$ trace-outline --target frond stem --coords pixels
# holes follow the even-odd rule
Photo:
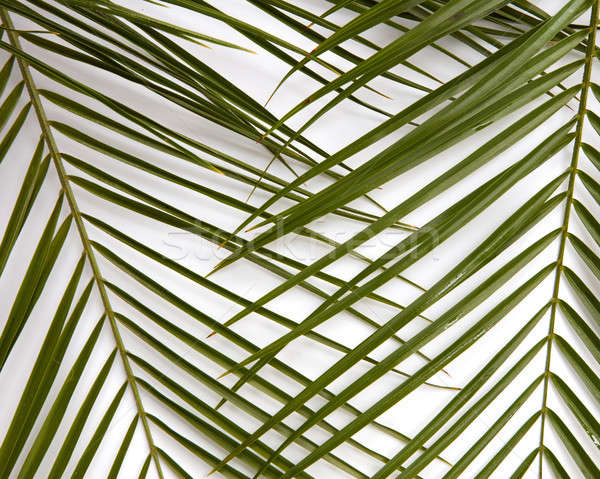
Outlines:
[[[541,412],[540,439],[539,475],[542,479],[544,437],[547,412],[547,405],[550,373],[551,359],[556,317],[556,312],[559,299],[560,284],[563,270],[565,248],[568,235],[570,216],[573,202],[575,181],[577,174],[577,170],[582,141],[583,130],[587,109],[587,100],[591,82],[592,63],[595,53],[595,43],[599,13],[600,0],[597,0],[591,10],[590,29],[587,45],[582,87],[577,118],[576,130],[569,175],[565,209],[555,274],[548,334],[548,341],[545,366]]]
[[[85,252],[90,264],[93,276],[97,286],[125,372],[127,380],[133,394],[136,405],[156,468],[160,479],[164,478],[158,455],[158,451],[154,443],[147,417],[122,338],[119,331],[98,264],[93,251],[84,223],[65,170],[57,144],[53,135],[44,109],[28,65],[22,58],[17,57],[18,64],[35,112],[66,198]],[[0,8],[0,17],[9,37],[10,42],[14,48],[21,50],[20,42],[9,14],[6,8]]]

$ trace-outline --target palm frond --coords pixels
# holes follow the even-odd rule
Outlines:
[[[230,4],[201,1],[0,0],[2,66],[0,70],[0,166],[10,199],[0,243],[0,282],[6,291],[0,336],[0,382],[17,389],[7,401],[0,452],[0,477],[198,477],[211,471],[229,478],[371,478],[600,476],[599,425],[600,299],[596,293],[600,272],[599,176],[600,88],[596,80],[598,0],[568,0],[551,14],[540,3],[523,0],[335,0],[315,6],[286,0],[240,1],[260,22],[235,12]],[[223,259],[202,270],[167,254],[151,235],[170,230],[202,242]],[[221,52],[228,61],[247,57],[258,74],[268,60],[283,72],[261,97],[214,60]],[[344,141],[322,142],[330,118],[345,108],[370,120],[367,128]],[[340,237],[320,228],[318,221],[342,225],[349,234]],[[364,249],[389,232],[395,238],[371,255]],[[306,367],[316,350],[328,359],[314,371]],[[415,420],[414,404],[420,394],[432,395]],[[308,95],[283,101],[300,81]],[[423,59],[432,54],[448,68],[444,74]],[[290,242],[318,251],[298,258]],[[385,30],[386,42],[372,33]],[[251,291],[265,277],[260,293]]]

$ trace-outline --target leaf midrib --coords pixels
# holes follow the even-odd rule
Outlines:
[[[576,134],[569,171],[569,176],[564,217],[562,227],[558,256],[556,264],[555,277],[551,302],[552,302],[548,333],[548,340],[544,376],[539,447],[540,452],[539,459],[539,477],[542,477],[543,458],[545,426],[548,409],[548,399],[549,381],[551,373],[551,360],[557,308],[559,301],[560,284],[564,265],[564,257],[569,228],[570,215],[574,198],[574,189],[578,168],[578,162],[582,144],[583,130],[587,109],[587,100],[591,84],[592,62],[595,55],[595,44],[599,14],[600,0],[597,0],[593,5],[590,17],[590,31],[587,44],[583,80],[577,117]]]
[[[21,57],[17,57],[17,62],[25,84],[43,135],[45,139],[62,188],[64,192],[80,238],[91,268],[111,329],[125,372],[128,383],[132,391],[138,413],[141,419],[151,455],[154,461],[159,478],[164,478],[157,451],[148,422],[147,417],[123,341],[120,334],[97,261],[77,203],[67,176],[56,141],[51,131],[49,122],[37,91],[36,86],[28,66]],[[0,8],[0,15],[1,23],[7,27],[7,32],[10,42],[15,49],[22,49],[9,14],[6,8]]]

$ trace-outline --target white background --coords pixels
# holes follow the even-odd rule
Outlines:
[[[24,49],[54,66],[183,133],[262,168],[271,158],[262,146],[227,131],[117,77],[59,57],[24,42]],[[215,46],[213,50],[182,41],[185,48],[263,104],[289,67],[220,22],[173,7],[163,8],[148,3],[125,1],[121,4],[197,31],[234,42],[257,52],[253,54]],[[428,288],[494,230],[532,194],[570,165],[571,146],[511,189],[499,201],[405,273],[411,279]],[[47,286],[1,375],[0,432],[6,429],[68,277],[82,250],[74,227]],[[195,236],[125,211],[75,188],[80,210],[93,214],[201,275],[207,274],[225,253]],[[246,215],[190,191],[163,182],[55,134],[61,151],[77,156],[207,222],[232,230]],[[462,386],[551,298],[554,272],[524,301],[476,344],[431,380],[439,385]],[[74,124],[70,114],[46,102],[49,118],[63,122],[180,175],[245,201],[249,187],[134,143],[80,119]],[[402,220],[421,226],[473,189],[518,160],[575,114],[565,107],[546,124],[463,181]],[[372,195],[388,208],[397,205],[529,110],[530,106],[377,189]],[[0,326],[5,319],[60,186],[52,164],[45,184],[0,282]],[[90,225],[89,234],[205,313],[224,323],[239,307],[127,249]],[[379,124],[385,118],[346,101],[308,130],[306,136],[331,154]],[[40,131],[32,113],[24,130],[0,167],[0,224],[6,224]],[[423,386],[378,419],[408,435],[416,434],[455,393]],[[451,462],[456,461],[545,367],[545,347],[525,371],[442,455]],[[431,357],[437,354],[509,293],[544,266],[556,260],[557,241],[510,282],[422,351]],[[431,319],[439,315],[518,252],[562,223],[563,211],[558,208],[501,256],[424,313]],[[100,257],[101,274],[201,339],[212,331],[142,288]],[[255,299],[281,282],[278,278],[248,262],[241,261],[210,278],[249,299]],[[307,339],[296,340],[278,356],[313,379],[340,358],[339,354]],[[315,45],[245,1],[210,2],[227,13],[309,50]],[[104,478],[136,408],[128,392],[86,477]],[[122,327],[125,346],[155,364],[212,406],[220,398],[165,361]],[[542,390],[539,386],[526,404],[462,476],[472,477],[542,403]],[[418,99],[422,93],[378,78],[371,85],[392,98],[387,100],[370,91],[361,91],[359,97],[394,113]],[[317,88],[317,83],[298,72],[282,86],[267,107],[279,117]],[[352,348],[372,331],[347,314],[339,314],[317,330]],[[74,358],[101,314],[103,308],[95,289],[56,381],[64,380]],[[302,321],[321,301],[298,287],[268,305],[294,321]],[[65,417],[73,418],[99,368],[115,344],[107,326]],[[74,455],[80,455],[107,405],[124,379],[121,365],[116,362],[99,401],[87,423]],[[253,313],[232,328],[261,347],[282,334],[284,329]],[[157,428],[152,428],[158,443],[194,477],[204,477],[211,468],[194,457]],[[308,264],[329,251],[318,243],[290,236],[271,246]],[[445,82],[461,71],[461,67],[429,48],[410,59]],[[144,407],[216,455],[224,453],[144,393]],[[527,454],[539,445],[539,426],[537,422],[493,476],[507,478]],[[205,372],[216,378],[223,370],[147,322],[142,324]],[[348,238],[363,226],[328,215],[310,226],[338,241]],[[136,477],[148,451],[143,432],[139,426],[120,477]],[[352,404],[364,410],[403,379],[390,373],[352,400]],[[390,458],[400,450],[402,444],[367,427],[355,437]],[[547,314],[493,380],[500,378],[516,360],[547,333],[549,318]],[[377,291],[404,305],[417,297],[419,291],[398,280],[387,284]],[[382,465],[345,445],[335,451],[370,476]],[[386,232],[359,249],[373,259],[403,237]],[[372,301],[361,301],[356,308],[382,324],[396,313]],[[357,166],[407,132],[407,127],[351,158],[350,165]],[[364,265],[356,259],[344,258],[326,270],[348,280]],[[64,420],[37,476],[44,478],[70,424]],[[273,414],[280,406],[251,387],[242,388],[243,395]],[[217,336],[205,341],[238,361],[247,354]],[[383,26],[364,35],[382,46],[396,38],[399,32]],[[579,475],[548,427],[547,442],[575,478]],[[308,469],[315,478],[348,477],[322,461]],[[330,386],[336,392],[370,367],[361,362]],[[260,425],[228,404],[221,410],[250,431]],[[454,40],[441,42],[472,63],[483,58]],[[565,263],[577,268],[595,292],[598,284],[568,249]],[[289,121],[289,126],[298,127],[325,103],[317,102]],[[436,460],[421,475],[427,478],[441,478],[449,467]],[[293,394],[301,390],[267,367],[265,375]],[[142,322],[141,315],[112,295],[114,309]],[[311,0],[297,3],[319,14],[330,7],[325,1]],[[400,66],[394,71],[435,88],[435,83]],[[65,89],[36,73],[37,86],[65,93]],[[419,357],[404,361],[398,368],[411,373],[424,364]],[[107,108],[70,92],[68,96],[111,116]],[[399,332],[407,339],[427,323],[415,321]],[[556,353],[552,363],[552,370],[573,377]],[[597,209],[580,184],[575,193],[597,215]],[[390,340],[372,354],[380,359],[397,347]],[[341,428],[350,416],[338,412],[328,419]],[[291,174],[278,162],[269,171],[290,180]],[[373,52],[350,41],[347,48],[366,57]],[[304,456],[305,452],[295,445],[286,451],[292,461]],[[319,443],[329,436],[315,427],[308,435]],[[563,415],[581,442],[587,440],[568,415]],[[582,155],[580,166],[597,179],[599,175]],[[338,12],[330,20],[343,25],[352,15]],[[323,57],[345,69],[350,65],[329,53]],[[259,205],[268,197],[258,190],[249,201]],[[276,446],[282,437],[271,431],[264,440]],[[553,12],[562,2],[548,1],[537,3]],[[564,411],[559,399],[550,394],[550,403],[556,411]],[[586,127],[586,141],[599,146],[594,132]],[[558,330],[565,338],[573,338],[559,317]],[[315,192],[328,182],[318,179],[307,186]],[[570,386],[585,398],[586,390],[573,380]],[[372,205],[359,200],[354,205],[378,213]],[[526,477],[538,476],[537,459]],[[571,85],[580,81],[581,71],[564,83]],[[295,414],[286,421],[292,426],[302,424]],[[9,88],[21,80],[15,68]],[[586,236],[575,220],[572,230]],[[28,22],[14,18],[19,27],[26,28]],[[571,298],[563,285],[560,297]],[[335,291],[321,282],[317,284],[328,292]],[[328,79],[333,74],[315,66]],[[227,376],[222,383],[232,385],[234,380]],[[313,399],[308,405],[319,406],[320,399]],[[600,460],[600,453],[591,451],[593,459]],[[469,404],[490,388],[491,382]],[[49,399],[59,392],[56,384]],[[301,173],[305,166],[292,164]],[[600,413],[589,399],[593,413]],[[152,466],[148,477],[156,477]],[[251,477],[250,471],[235,463]]]

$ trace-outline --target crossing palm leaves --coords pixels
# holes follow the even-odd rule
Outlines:
[[[7,291],[0,335],[0,383],[22,382],[11,398],[0,444],[0,477],[199,477],[210,472],[231,478],[392,477],[523,477],[527,476],[600,477],[598,442],[600,298],[595,292],[600,276],[600,209],[600,132],[597,35],[599,1],[569,0],[551,14],[540,4],[522,0],[339,0],[323,3],[321,11],[293,1],[248,0],[245,5],[266,20],[259,26],[215,1],[115,2],[108,0],[0,0],[2,65],[0,69],[0,168],[20,174],[2,179],[14,187],[0,242],[0,279]],[[261,104],[242,79],[227,77],[194,52],[208,46],[219,52],[282,63],[286,71]],[[225,258],[211,270],[200,271],[173,258],[132,229],[180,232],[206,244]],[[333,152],[312,139],[311,127],[326,128],[333,109],[345,105],[378,119],[378,125]],[[285,96],[289,85],[298,77],[311,79],[314,91],[277,116],[268,101]],[[335,359],[313,374],[286,353],[297,346]],[[226,279],[229,270],[270,280],[258,296]],[[341,242],[314,226],[317,219],[351,225],[352,234]],[[410,421],[410,401],[423,390],[435,397],[435,406],[420,412],[421,422]],[[136,105],[137,94],[188,120],[196,129]],[[433,52],[458,74],[442,80],[421,61]],[[424,280],[415,280],[413,271],[440,254],[453,256]],[[300,258],[279,244],[297,237],[302,245],[315,245],[320,255]],[[360,248],[389,231],[395,242],[374,258]],[[390,102],[386,87],[415,97],[401,108]],[[163,15],[167,9],[198,20],[192,28]],[[370,39],[369,32],[380,27],[394,35],[385,45]],[[296,32],[297,43],[270,30],[267,21]],[[343,323],[361,326],[361,338],[350,345]],[[378,199],[381,187],[402,190],[391,201]],[[307,315],[289,298],[299,292],[307,297]],[[332,267],[347,261],[355,265],[349,277]],[[414,171],[425,175],[418,189],[409,184]],[[253,325],[260,321],[270,333],[264,338]],[[494,347],[481,345],[502,330]],[[462,381],[447,371],[460,364]],[[479,350],[479,365],[464,359]],[[212,34],[215,21],[227,35]]]

